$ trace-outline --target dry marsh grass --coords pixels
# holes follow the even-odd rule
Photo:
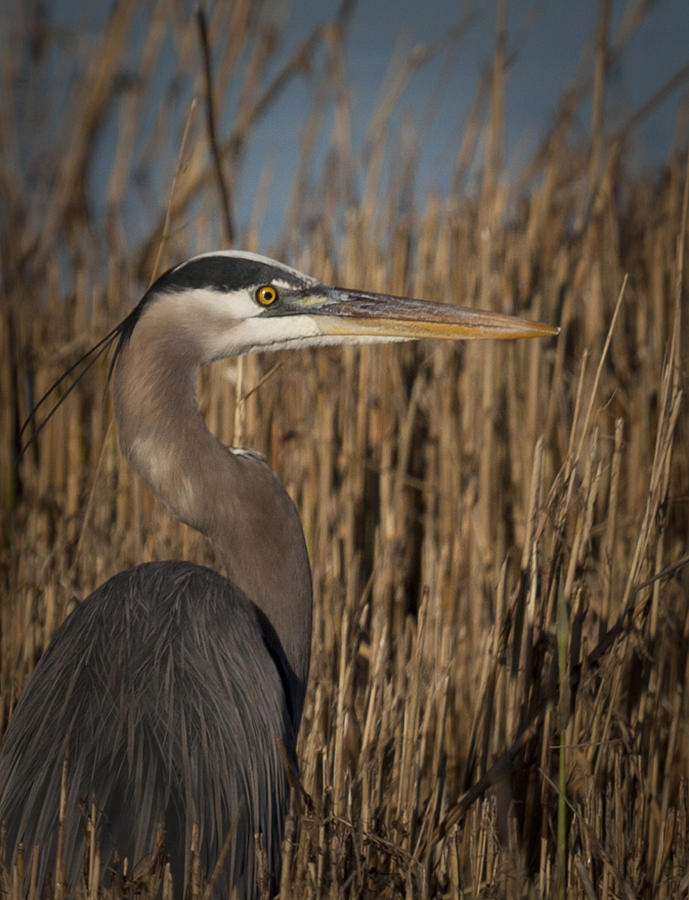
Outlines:
[[[493,69],[480,84],[458,151],[452,191],[414,201],[414,137],[391,153],[385,125],[420,55],[400,61],[383,90],[362,157],[353,151],[342,52],[350,4],[279,65],[273,63],[278,32],[271,26],[271,7],[241,2],[212,8],[214,99],[236,96],[220,130],[219,153],[233,195],[252,130],[292,79],[305,78],[314,95],[304,118],[300,163],[277,245],[267,250],[328,281],[512,311],[561,325],[558,341],[331,350],[253,357],[210,367],[199,379],[200,405],[210,428],[225,442],[263,451],[298,503],[308,543],[315,587],[312,670],[299,744],[301,791],[293,800],[284,848],[281,897],[689,897],[689,699],[686,692],[689,643],[687,345],[680,328],[686,312],[687,156],[677,151],[653,178],[630,177],[625,167],[625,131],[609,136],[602,130],[606,62],[623,51],[630,32],[610,36],[603,2],[593,67],[563,100],[561,116],[521,177],[508,178],[502,168],[502,100],[508,55],[501,4]],[[2,181],[8,200],[2,213],[3,294],[0,315],[2,562],[0,726],[4,729],[16,699],[53,633],[76,603],[112,573],[144,560],[178,557],[215,563],[202,539],[172,518],[120,460],[102,365],[93,367],[17,465],[18,426],[40,394],[127,311],[156,268],[220,243],[218,196],[203,117],[190,100],[204,91],[196,28],[171,0],[159,0],[137,14],[135,3],[120,0],[76,70],[81,76],[67,92],[59,129],[40,94],[55,33],[13,5],[17,41],[2,72],[9,96],[25,90],[46,107],[45,143],[26,158],[26,178],[16,177],[22,155],[12,103],[2,110]],[[105,127],[112,139],[105,222],[94,219],[84,184]],[[142,863],[112,896],[168,894],[171,886],[163,857]],[[237,243],[254,250],[265,210],[266,182],[260,182],[250,224],[238,230]],[[481,129],[487,150],[477,197],[462,192]],[[152,93],[153,73],[172,45],[178,65],[164,95]],[[593,101],[589,139],[574,141],[571,120],[588,91]],[[134,244],[128,231],[132,182],[147,213]],[[96,850],[74,895],[95,897]],[[0,871],[0,894],[20,896],[21,871]],[[21,85],[29,24],[33,26],[33,75]],[[462,41],[468,23],[460,23],[430,54]],[[113,87],[133,65],[137,76],[121,97]],[[124,53],[135,23],[142,35],[133,60]]]

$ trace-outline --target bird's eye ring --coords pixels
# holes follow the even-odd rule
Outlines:
[[[265,285],[258,288],[256,292],[256,298],[259,304],[266,307],[274,304],[278,298],[278,291],[273,285]]]

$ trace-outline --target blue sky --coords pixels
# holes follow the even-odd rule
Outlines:
[[[530,23],[507,76],[505,101],[505,164],[508,171],[516,174],[553,120],[561,95],[578,74],[591,72],[599,3],[586,0],[511,0],[508,9],[508,48],[526,24]],[[479,77],[492,58],[497,2],[475,2],[472,24],[451,55],[439,53],[415,72],[389,124],[397,137],[404,122],[416,135],[418,190],[422,195],[432,188],[442,191],[447,185]],[[352,144],[359,152],[395,48],[408,54],[414,47],[438,39],[472,6],[449,0],[358,0],[347,37],[345,64],[351,103]],[[689,59],[689,0],[657,0],[620,61],[610,68],[604,129],[609,133],[636,110]],[[253,133],[236,191],[236,212],[240,227],[247,224],[260,174],[268,163],[274,172],[263,239],[273,240],[292,178],[297,167],[304,112],[312,103],[313,89],[302,79],[293,82]],[[689,79],[685,80],[637,130],[626,160],[635,170],[667,161],[679,119],[683,122],[680,144],[686,146]],[[57,52],[53,109],[59,109],[60,64],[66,71],[73,56],[94,40],[112,8],[112,0],[98,0],[87,7],[72,0],[56,0],[43,6],[49,19],[58,24],[62,56]],[[339,0],[277,0],[267,8],[287,26],[273,69],[286,58],[318,22],[334,18]],[[90,173],[90,189],[97,217],[104,214],[103,195],[112,158],[108,143],[114,133],[105,129],[100,139],[102,148]],[[640,5],[635,1],[612,0],[610,40],[614,42],[627,13]],[[183,97],[169,138],[170,154],[174,161],[188,104]],[[160,183],[152,185],[164,208],[170,168],[159,165]],[[587,135],[589,110],[585,103],[579,108],[577,122],[583,139]],[[44,122],[26,113],[27,143]],[[220,136],[228,133],[232,102],[220,117]],[[180,0],[177,8],[192,18],[194,5]],[[140,201],[124,213],[134,219],[141,214]],[[158,75],[165,81],[164,62]],[[138,37],[132,35],[132,51]]]
[[[508,18],[508,46],[528,19],[531,23],[508,75],[505,106],[506,164],[509,171],[517,172],[552,121],[563,92],[579,74],[591,71],[599,3],[567,0],[511,0]],[[416,72],[399,106],[399,116],[421,128],[435,84],[443,77],[436,110],[427,130],[418,136],[420,190],[444,187],[462,134],[462,127],[481,73],[489,63],[493,54],[496,2],[476,3],[474,20],[450,64],[444,70],[442,54]],[[466,7],[450,0],[419,2],[376,0],[357,4],[348,34],[346,54],[347,75],[351,94],[354,147],[360,147],[393,52],[399,45],[407,48],[439,38],[459,17]],[[689,0],[662,0],[655,4],[621,59],[609,72],[605,127],[610,132],[638,108],[689,59]],[[279,172],[293,172],[301,121],[295,114],[307,96],[303,85],[295,85],[259,129],[245,164],[240,206],[249,202],[248,194],[271,151],[260,152],[279,136],[280,159]],[[629,159],[637,169],[665,162],[671,149],[681,104],[689,105],[689,80],[685,80],[636,132]],[[321,18],[333,16],[338,7],[336,0],[295,0],[288,18],[283,53],[295,46]],[[609,40],[618,36],[625,12],[638,4],[613,2]],[[587,130],[590,107],[583,103],[578,114],[583,136]],[[686,144],[687,124],[685,120],[683,136]]]

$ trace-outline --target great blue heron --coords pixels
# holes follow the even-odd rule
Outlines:
[[[38,888],[41,894],[54,866],[63,763],[66,759],[66,807],[62,837],[62,873],[73,887],[81,877],[86,839],[83,818],[94,802],[98,812],[97,838],[106,879],[108,865],[127,858],[130,870],[152,849],[157,827],[162,824],[177,896],[181,897],[189,874],[192,824],[199,824],[202,873],[209,878],[229,834],[230,845],[219,893],[253,897],[256,889],[255,835],[261,833],[273,877],[279,874],[282,831],[289,791],[279,740],[293,763],[309,667],[312,597],[309,561],[297,510],[275,473],[257,453],[225,448],[207,429],[195,402],[195,378],[200,365],[257,350],[423,338],[516,338],[556,334],[556,328],[504,315],[326,286],[283,264],[246,252],[218,252],[195,257],[160,276],[133,311],[98,347],[116,343],[111,370],[115,413],[124,457],[175,516],[202,532],[213,545],[228,577],[186,561],[152,562],[115,575],[80,604],[57,631],[20,698],[0,750],[0,820],[6,824],[10,865],[18,842],[25,843],[27,879],[32,849],[39,845]]]

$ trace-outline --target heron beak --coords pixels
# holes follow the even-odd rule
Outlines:
[[[510,339],[551,336],[559,333],[558,327],[499,313],[482,311],[443,303],[428,302],[410,298],[330,287],[318,288],[299,300],[300,312],[312,316],[321,333],[327,335],[385,337],[401,339]]]

